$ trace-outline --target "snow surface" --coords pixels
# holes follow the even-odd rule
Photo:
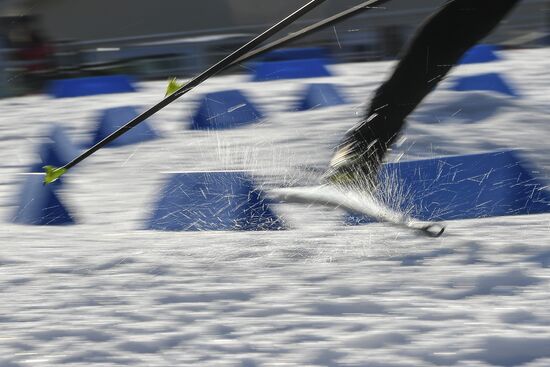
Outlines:
[[[80,222],[75,227],[43,228],[10,224],[22,179],[51,123],[60,123],[75,141],[86,142],[102,108],[130,105],[150,106],[164,95],[165,82],[144,83],[139,93],[55,100],[43,95],[1,100],[0,263],[0,366],[377,366],[517,366],[541,367],[550,365],[550,214],[448,222],[447,234],[439,239],[430,239],[382,224],[344,228],[337,212],[322,208],[280,204],[275,209],[293,226],[289,231],[250,233],[166,233],[140,230],[153,207],[168,171],[236,169],[253,170],[259,183],[272,187],[315,181],[303,166],[324,167],[342,133],[355,123],[368,96],[392,68],[389,62],[333,66],[336,76],[318,80],[338,84],[354,104],[322,110],[296,113],[291,111],[297,94],[310,79],[251,84],[246,76],[224,76],[212,80],[156,116],[153,125],[165,138],[138,145],[101,151],[69,175],[60,196]],[[490,71],[502,72],[524,97],[519,99],[484,92],[468,93],[448,91],[445,83],[415,114],[391,161],[519,147],[545,177],[550,170],[550,99],[550,74],[548,70],[549,49],[506,52],[504,62],[459,67],[450,77]],[[186,127],[201,92],[241,88],[261,107],[268,117],[260,124],[234,130],[211,133],[187,131]]]

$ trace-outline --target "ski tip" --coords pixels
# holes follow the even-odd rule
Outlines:
[[[178,78],[172,78],[169,82],[166,92],[165,97],[171,95],[183,86],[183,83],[178,82],[177,79]]]
[[[429,224],[422,228],[422,231],[428,236],[433,238],[437,238],[442,236],[446,229],[447,228],[443,225],[438,223],[433,223],[435,224]]]
[[[67,169],[60,167],[48,166],[44,166],[45,173],[44,182],[43,180],[45,186],[52,183],[58,180],[61,176],[67,172]]]

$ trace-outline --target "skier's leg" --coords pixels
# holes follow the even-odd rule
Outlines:
[[[333,159],[326,176],[329,181],[336,182],[356,179],[360,176],[372,183],[387,149],[392,144],[408,116],[424,98],[427,94],[431,92],[450,70],[472,46],[489,34],[520,0],[450,0],[425,22],[414,37],[391,76],[377,91],[368,108],[364,119],[346,134]]]

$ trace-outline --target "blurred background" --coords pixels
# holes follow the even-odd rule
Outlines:
[[[197,73],[305,2],[297,0],[261,1],[260,7],[257,0],[223,0],[193,1],[165,0],[153,2],[148,0],[0,0],[0,95],[4,97],[40,92],[48,80],[95,75],[124,74],[131,75],[140,80],[164,79],[173,76],[185,77]],[[442,0],[395,0],[387,5],[387,10],[379,12],[367,12],[330,29],[302,40],[294,45],[302,47],[313,44],[326,48],[330,53],[334,62],[385,60],[394,58],[406,42],[412,31]],[[547,34],[550,24],[550,0],[526,0],[487,42],[509,48],[543,47],[550,44]],[[291,29],[296,29],[316,19],[320,19],[357,4],[359,1],[339,0],[328,2]],[[243,72],[242,68],[233,68],[231,72]]]

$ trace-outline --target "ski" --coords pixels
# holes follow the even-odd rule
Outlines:
[[[310,205],[318,205],[367,216],[377,221],[389,224],[393,226],[413,230],[430,237],[435,238],[439,237],[445,232],[445,227],[442,223],[420,221],[406,214],[391,208],[367,193],[354,190],[346,189],[331,185],[326,184],[317,186],[295,187],[281,188],[269,190],[272,195],[283,202]]]
[[[277,33],[308,13],[326,1],[327,0],[312,0],[305,5],[271,27],[226,57],[183,85],[173,93],[168,95],[161,101],[129,122],[113,133],[62,167],[56,167],[48,166],[44,167],[46,174],[44,180],[44,184],[48,184],[54,182],[69,170],[100,149],[167,106],[211,77],[217,74]]]

